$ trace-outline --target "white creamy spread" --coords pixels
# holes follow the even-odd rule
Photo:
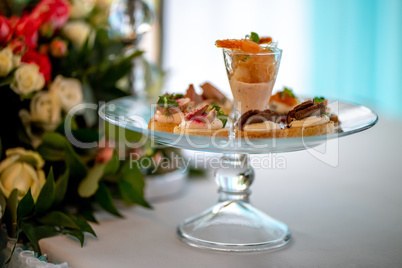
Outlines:
[[[242,114],[252,109],[265,110],[271,95],[274,83],[274,81],[272,81],[261,83],[246,83],[232,79],[229,81],[231,88],[235,103]]]
[[[274,122],[270,121],[264,121],[266,122],[250,124],[245,126],[244,125],[243,131],[258,132],[264,132],[268,131],[277,130],[281,129],[280,125]]]
[[[290,124],[290,127],[308,127],[321,125],[326,123],[329,122],[329,117],[325,115],[321,115],[323,116],[312,116],[304,118],[304,119],[292,121]]]
[[[184,119],[184,114],[182,113],[176,113],[169,115],[164,115],[158,111],[155,114],[155,119],[157,122],[164,123],[173,123],[177,124],[182,122],[182,119]]]
[[[182,121],[180,125],[181,128],[189,130],[191,129],[199,131],[201,130],[205,130],[218,129],[223,128],[223,124],[221,120],[217,118],[216,118],[211,122],[202,122],[195,120],[186,121]]]
[[[276,112],[280,114],[285,114],[292,110],[295,106],[289,106],[285,104],[279,102],[273,101],[272,100],[269,104],[269,109]]]

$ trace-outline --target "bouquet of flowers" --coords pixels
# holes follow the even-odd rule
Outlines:
[[[97,112],[97,103],[128,95],[130,90],[127,81],[134,58],[141,56],[142,51],[125,49],[124,44],[109,35],[106,16],[107,0],[21,0],[0,0],[0,180],[0,218],[10,237],[16,237],[18,242],[29,243],[36,251],[40,252],[38,241],[43,238],[61,234],[74,235],[83,245],[85,232],[96,235],[87,221],[97,222],[92,212],[94,204],[114,215],[121,216],[113,202],[113,198],[120,198],[127,204],[136,204],[149,208],[150,206],[143,196],[144,176],[139,167],[130,161],[120,161],[122,155],[130,153],[126,150],[117,150],[116,139],[108,136],[108,130],[116,131],[113,126],[106,127],[106,133],[100,133]],[[125,131],[125,139],[135,141],[141,138],[139,134]],[[139,157],[149,157],[145,152],[135,154]],[[92,146],[78,146],[85,143]]]

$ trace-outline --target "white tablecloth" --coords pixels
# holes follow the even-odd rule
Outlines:
[[[221,253],[196,249],[181,242],[176,236],[176,226],[181,220],[194,215],[211,206],[217,201],[216,186],[212,177],[208,179],[190,180],[183,194],[175,199],[154,204],[154,210],[146,210],[139,207],[123,209],[124,219],[119,219],[99,212],[100,225],[92,225],[99,238],[88,238],[83,248],[76,242],[64,236],[53,237],[41,241],[42,250],[54,261],[67,261],[70,266],[79,268],[108,267],[212,267],[402,267],[402,123],[380,118],[379,124],[370,130],[344,138],[339,139],[339,165],[334,168],[318,160],[305,151],[279,155],[286,159],[286,170],[276,169],[272,170],[256,169],[257,178],[252,187],[251,201],[255,206],[287,224],[292,229],[293,241],[289,246],[276,251],[257,253]]]

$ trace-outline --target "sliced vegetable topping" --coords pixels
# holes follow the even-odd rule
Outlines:
[[[226,115],[222,110],[221,112],[221,107],[217,105],[213,105],[210,110],[211,110],[215,109],[217,112],[217,118],[222,121],[223,125],[224,128],[228,120],[228,115]]]

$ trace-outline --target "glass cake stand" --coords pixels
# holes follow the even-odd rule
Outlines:
[[[291,234],[289,228],[283,223],[271,217],[252,206],[249,201],[250,187],[254,179],[254,171],[249,162],[249,154],[274,153],[292,152],[314,147],[324,143],[329,140],[349,135],[363,131],[375,125],[378,120],[376,113],[364,106],[347,102],[329,101],[328,106],[333,113],[337,114],[341,124],[335,130],[334,134],[323,136],[275,139],[234,139],[214,137],[192,136],[187,136],[171,133],[147,130],[147,125],[154,113],[155,105],[143,99],[138,99],[134,97],[124,97],[104,104],[99,110],[99,115],[105,120],[112,124],[132,131],[142,133],[143,139],[150,138],[159,143],[179,148],[200,151],[222,153],[220,167],[215,170],[215,178],[219,188],[219,200],[217,204],[201,213],[180,223],[177,229],[177,234],[182,241],[194,247],[223,251],[245,252],[271,250],[285,245],[291,240]]]

